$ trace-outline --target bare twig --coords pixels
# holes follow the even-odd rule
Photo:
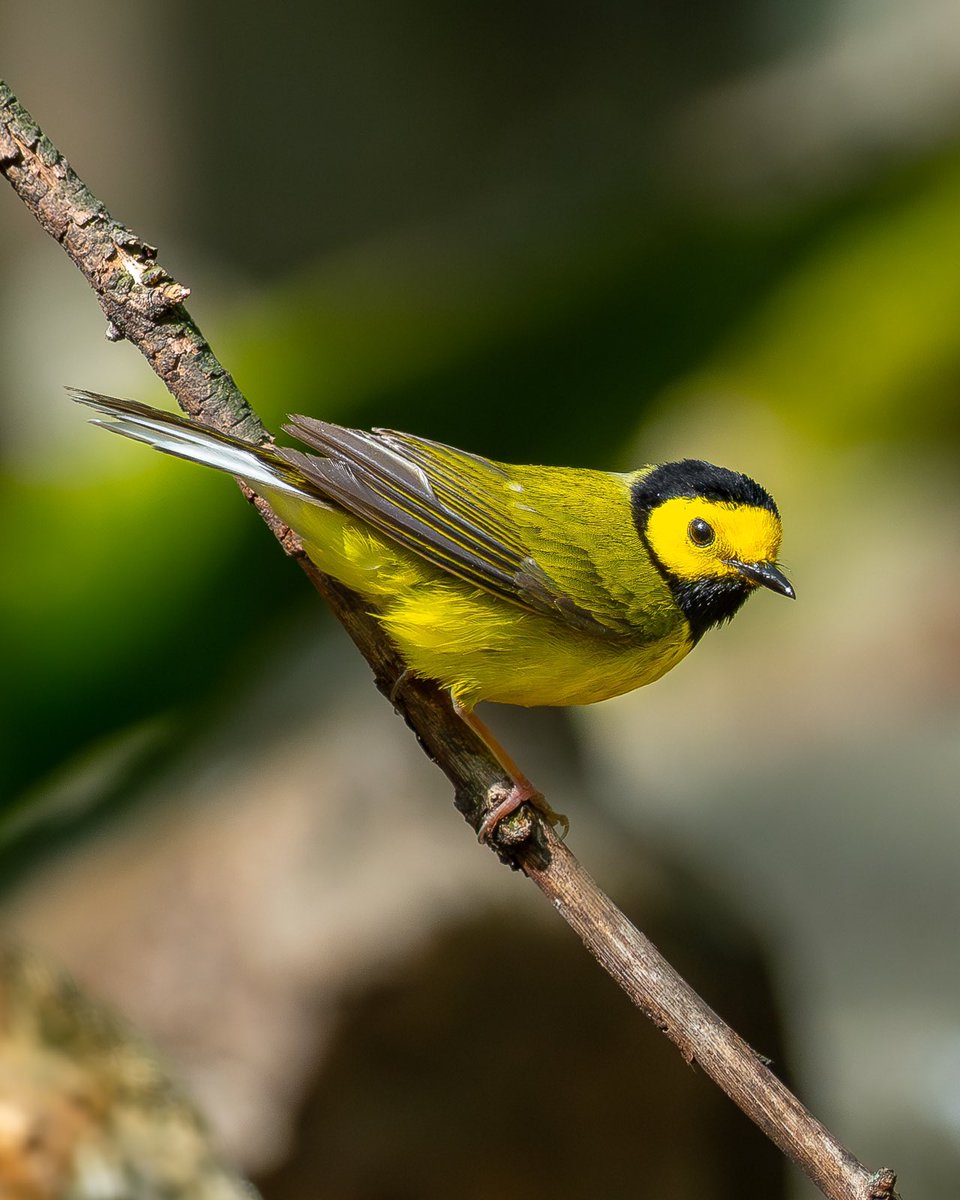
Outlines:
[[[506,863],[524,872],[550,900],[593,955],[635,1003],[677,1045],[687,1062],[697,1063],[832,1200],[895,1200],[895,1174],[888,1169],[871,1174],[812,1116],[735,1032],[723,1023],[601,891],[572,854],[533,814],[523,809],[495,850]],[[254,441],[267,439],[263,427],[182,306],[189,292],[158,266],[155,250],[109,216],[103,205],[94,198],[6,86],[0,81],[0,169],[46,231],[58,240],[90,283],[107,318],[109,337],[137,345],[188,415]],[[263,503],[253,498],[262,516],[330,604],[373,669],[379,688],[394,699],[425,750],[454,784],[456,806],[477,829],[489,789],[503,782],[501,769],[484,746],[454,714],[445,693],[431,685],[403,676],[403,663],[355,596],[313,568],[297,539]]]

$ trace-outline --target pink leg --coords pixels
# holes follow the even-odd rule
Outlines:
[[[484,743],[512,781],[510,788],[492,787],[488,795],[491,805],[478,830],[478,839],[484,843],[501,821],[513,813],[523,804],[529,803],[536,807],[551,825],[558,824],[562,826],[562,836],[566,835],[569,828],[569,822],[566,817],[555,812],[547,803],[542,795],[526,777],[488,727],[472,712],[453,698],[453,706],[458,716]]]

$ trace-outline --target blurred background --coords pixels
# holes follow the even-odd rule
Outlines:
[[[864,1163],[897,1167],[905,1196],[946,1194],[960,1168],[959,719],[960,711],[960,10],[949,0],[601,4],[288,3],[130,3],[37,1],[1,7],[5,79],[111,212],[160,249],[160,263],[194,290],[188,308],[263,418],[275,429],[288,411],[410,430],[498,458],[616,468],[700,456],[753,474],[778,498],[796,605],[764,594],[656,687],[584,711],[487,714],[527,771],[572,822],[570,845],[599,880]],[[500,868],[453,812],[447,785],[372,686],[367,668],[228,481],[97,433],[62,393],[64,383],[164,404],[164,392],[132,347],[107,343],[101,311],[78,273],[7,189],[0,199],[0,739],[0,919],[7,951],[0,982],[0,1189],[15,1200],[69,1196],[236,1196],[250,1177],[267,1200],[509,1196],[810,1197],[816,1193],[609,985],[523,881]]]

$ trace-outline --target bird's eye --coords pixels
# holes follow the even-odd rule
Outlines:
[[[688,534],[690,539],[696,546],[703,547],[711,545],[715,539],[715,532],[712,526],[708,522],[701,518],[695,518],[690,523],[688,527]]]

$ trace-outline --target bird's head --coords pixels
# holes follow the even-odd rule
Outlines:
[[[782,533],[779,513],[771,495],[750,477],[697,460],[684,460],[659,466],[638,474],[631,486],[634,517],[640,536],[698,639],[709,627],[732,618],[752,591],[761,586],[793,599],[795,592],[777,563]]]

